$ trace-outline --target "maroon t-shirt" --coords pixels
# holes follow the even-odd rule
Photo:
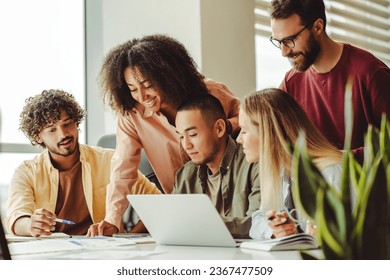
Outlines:
[[[310,67],[306,72],[299,72],[292,69],[286,75],[280,87],[296,99],[306,112],[311,120],[330,141],[339,149],[343,149],[344,145],[345,132],[344,119],[344,98],[346,85],[349,75],[353,80],[352,96],[353,112],[353,131],[351,149],[357,149],[364,146],[364,136],[370,123],[380,128],[381,116],[385,112],[390,119],[390,69],[382,62],[367,51],[354,47],[348,44],[344,44],[343,51],[340,59],[333,69],[329,72],[320,74]],[[358,157],[362,156],[361,152]]]

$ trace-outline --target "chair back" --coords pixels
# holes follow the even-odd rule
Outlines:
[[[154,172],[151,166],[147,156],[144,150],[142,150],[141,153],[141,159],[139,167],[140,172],[144,174],[148,179],[155,183],[157,182],[150,180],[154,177],[156,177]],[[103,136],[98,140],[97,145],[99,147],[115,149],[116,147],[116,135],[114,134],[108,134]],[[159,182],[158,185],[159,187]]]

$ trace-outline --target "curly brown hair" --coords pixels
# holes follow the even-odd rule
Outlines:
[[[20,124],[19,128],[26,136],[29,139],[33,146],[38,145],[45,148],[45,144],[36,142],[39,134],[47,124],[55,123],[60,120],[61,112],[66,112],[73,121],[79,125],[85,117],[86,113],[76,101],[73,95],[62,90],[51,89],[42,91],[42,93],[26,99],[26,103],[20,115]]]
[[[195,63],[185,48],[181,43],[174,39],[165,35],[157,34],[128,41],[112,49],[106,56],[102,66],[99,78],[104,102],[114,110],[124,114],[128,112],[135,106],[137,101],[132,97],[124,77],[124,72],[126,68],[137,69],[148,80],[154,85],[161,90],[168,102],[177,108],[186,99],[191,96],[208,93],[208,92],[203,80],[204,76],[198,71]]]

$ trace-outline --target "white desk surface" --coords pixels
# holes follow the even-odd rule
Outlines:
[[[299,251],[279,251],[269,252],[237,248],[215,247],[181,246],[171,246],[152,244],[137,244],[135,245],[129,245],[106,249],[99,249],[95,250],[91,249],[76,251],[72,251],[45,253],[21,255],[12,256],[13,259],[24,260],[32,259],[43,260],[57,259],[58,260],[92,260],[96,259],[115,260],[126,260],[130,259],[143,260],[258,260],[262,259],[267,260],[294,260],[301,259]],[[311,250],[307,251],[316,257],[320,257],[321,250]]]

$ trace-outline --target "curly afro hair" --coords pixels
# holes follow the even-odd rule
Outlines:
[[[42,93],[26,99],[26,103],[20,115],[20,124],[19,128],[26,136],[29,139],[33,146],[38,145],[45,148],[45,144],[37,142],[39,134],[46,125],[58,122],[63,111],[67,113],[73,121],[79,125],[85,117],[86,113],[76,101],[73,95],[62,90],[51,89],[42,91]]]
[[[132,97],[129,89],[124,77],[124,72],[127,67],[139,70],[142,75],[160,89],[168,102],[177,108],[183,101],[192,96],[209,93],[203,81],[204,76],[198,72],[195,62],[182,44],[175,39],[161,34],[155,34],[136,39],[130,40],[112,49],[105,58],[102,66],[99,78],[103,96],[103,101],[107,104],[115,111],[119,112],[124,115],[134,107],[137,101]]]

